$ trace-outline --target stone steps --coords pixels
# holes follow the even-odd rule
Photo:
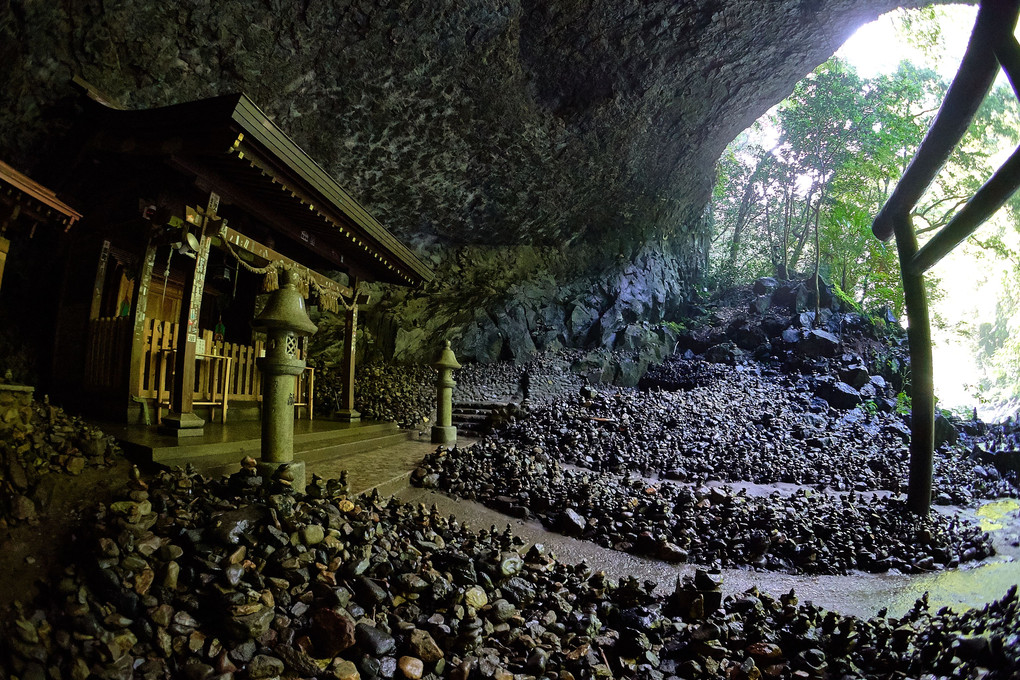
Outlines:
[[[261,457],[261,432],[258,421],[232,424],[208,424],[203,435],[192,440],[161,436],[154,428],[130,427],[111,428],[127,454],[139,462],[149,462],[170,467],[191,464],[204,474],[215,475],[236,470],[240,460],[247,455],[257,459]],[[380,450],[407,442],[410,434],[392,422],[339,423],[326,421],[296,421],[293,439],[295,460],[313,464]]]
[[[451,415],[452,424],[457,427],[458,433],[471,436],[479,436],[488,431],[491,417],[495,410],[503,407],[503,404],[491,402],[460,402],[453,404]]]

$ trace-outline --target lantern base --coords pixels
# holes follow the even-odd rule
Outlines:
[[[293,477],[291,485],[295,492],[304,493],[306,486],[306,466],[304,461],[277,462],[258,460],[256,468],[260,476],[267,481],[273,477],[281,467],[288,467]]]
[[[158,430],[160,433],[181,438],[200,436],[204,435],[204,427],[205,421],[192,412],[179,413],[171,412],[162,417]]]
[[[450,443],[455,443],[457,439],[457,430],[456,426],[444,426],[436,425],[431,428],[431,443],[437,443],[441,444]]]
[[[345,409],[334,412],[333,417],[337,420],[343,422],[360,422],[361,418],[361,413],[353,409]]]

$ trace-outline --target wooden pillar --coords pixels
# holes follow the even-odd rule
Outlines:
[[[354,403],[354,380],[356,365],[356,339],[358,308],[358,280],[351,280],[353,295],[351,308],[346,310],[346,321],[344,337],[344,349],[343,362],[341,368],[341,382],[342,390],[340,404],[340,409],[336,415],[342,420],[353,422],[360,421],[360,413],[355,410]]]
[[[94,320],[99,318],[105,281],[106,273],[111,245],[109,240],[103,240],[99,258],[97,265],[90,309],[89,319]]]
[[[0,288],[2,288],[2,283],[4,270],[6,261],[10,246],[10,241],[0,235]]]
[[[916,237],[909,214],[896,218],[894,230],[901,268],[908,325],[908,342],[911,360],[911,434],[908,491],[908,507],[915,513],[926,515],[930,512],[932,489],[934,446],[934,414],[935,404],[933,378],[933,364],[929,313],[923,273],[913,274],[908,271],[908,266],[918,249]]]
[[[202,436],[205,422],[193,412],[193,395],[195,380],[196,345],[199,333],[198,323],[211,239],[209,225],[217,220],[216,213],[219,203],[219,195],[211,193],[206,211],[195,209],[196,216],[194,222],[199,228],[199,244],[193,272],[185,284],[179,319],[178,336],[174,354],[174,370],[170,413],[162,419],[160,431],[180,437]]]
[[[144,375],[144,365],[146,361],[146,339],[145,335],[147,301],[157,248],[154,242],[151,238],[147,245],[139,270],[133,303],[132,338],[129,371],[129,400],[128,407],[129,423],[135,420],[132,414],[138,415],[139,411],[135,411],[138,407],[132,404],[141,397]]]

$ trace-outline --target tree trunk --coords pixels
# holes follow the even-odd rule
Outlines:
[[[805,203],[804,212],[802,220],[803,226],[798,236],[796,245],[788,261],[788,267],[791,272],[795,272],[798,263],[801,256],[808,237],[811,233],[811,228],[813,220],[812,207],[812,199],[814,195],[815,186],[813,184],[805,199]],[[816,211],[820,209],[820,204],[813,209]]]
[[[765,160],[759,160],[758,165],[749,177],[744,189],[734,228],[733,236],[730,246],[729,261],[730,267],[735,266],[739,250],[742,233],[749,221],[751,206],[756,197],[755,185],[764,169]]]
[[[780,279],[789,280],[789,273],[787,256],[788,250],[793,208],[792,195],[792,190],[788,187],[784,191],[784,211],[782,233],[781,256],[781,263],[777,270],[777,274]]]

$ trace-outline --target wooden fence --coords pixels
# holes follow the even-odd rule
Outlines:
[[[212,355],[231,359],[225,386],[221,384],[220,372],[215,362],[201,358],[196,362],[194,398],[199,401],[209,400],[225,392],[230,401],[258,401],[261,397],[262,380],[260,371],[256,368],[256,359],[263,353],[264,343],[258,342],[253,346],[213,341],[213,332],[206,330],[200,336],[205,345],[203,355]],[[156,398],[158,393],[166,396],[169,392],[172,373],[172,352],[177,343],[178,324],[169,321],[147,320],[145,324],[143,363],[137,394],[142,397]]]
[[[131,317],[111,317],[94,319],[89,322],[86,344],[86,354],[84,382],[86,387],[102,391],[122,389],[126,381],[131,352]]]
[[[205,330],[199,335],[204,343],[204,351],[196,363],[194,401],[219,401],[225,393],[229,402],[247,402],[260,401],[262,396],[262,375],[256,365],[256,359],[264,354],[264,342],[258,341],[252,345],[213,341],[213,331]],[[169,392],[171,376],[171,356],[177,340],[178,324],[166,321],[146,320],[143,363],[137,394],[142,397],[155,398],[159,395],[166,396]],[[296,393],[298,405],[308,406],[311,413],[312,374],[310,368],[299,377]],[[221,371],[216,358],[230,359],[224,384],[222,384]],[[299,342],[298,358],[306,358],[306,342]],[[162,389],[158,389],[159,380],[163,381]]]
[[[256,359],[264,354],[264,343],[260,341],[250,345],[213,341],[213,331],[201,331],[204,349],[200,346],[196,362],[193,398],[195,403],[256,402],[262,399],[262,375],[256,365]],[[90,388],[116,392],[128,383],[132,339],[130,317],[94,319],[89,325],[85,382]],[[176,346],[179,327],[177,323],[148,319],[145,323],[138,384],[131,386],[134,394],[140,397],[166,401],[170,393],[173,373],[173,352]],[[312,414],[313,370],[307,369],[298,379],[296,387],[296,405],[307,407],[309,418]],[[299,358],[306,358],[306,345],[303,341],[299,345]]]

